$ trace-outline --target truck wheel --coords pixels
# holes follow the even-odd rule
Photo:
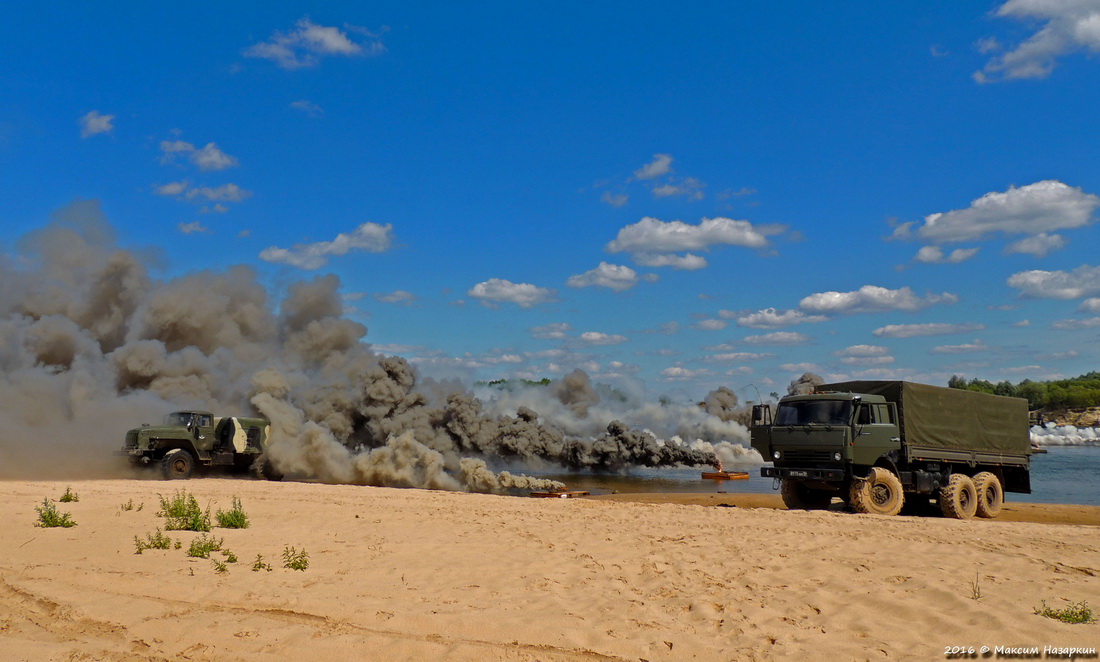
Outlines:
[[[780,492],[784,503],[790,510],[813,510],[828,509],[832,499],[833,493],[807,487],[804,482],[788,479],[783,479]]]
[[[976,493],[976,516],[984,518],[995,518],[1000,512],[1003,505],[1003,489],[997,476],[991,472],[980,472],[973,477]]]
[[[182,449],[172,449],[161,460],[161,467],[164,478],[169,480],[176,479],[189,479],[193,472],[195,463],[194,457],[187,451]]]
[[[280,481],[284,478],[284,474],[278,471],[266,454],[258,456],[252,465],[257,477],[273,481]]]
[[[962,474],[951,474],[947,485],[940,488],[938,500],[943,516],[959,519],[969,519],[975,515],[978,505],[978,497],[975,485],[971,478]]]
[[[850,504],[857,513],[886,515],[890,516],[897,515],[900,511],[904,503],[903,489],[900,481],[897,476],[887,469],[879,467],[873,467],[867,478],[863,480],[857,480],[852,483],[850,494]]]

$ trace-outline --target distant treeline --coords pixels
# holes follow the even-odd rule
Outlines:
[[[1016,384],[1006,381],[995,383],[974,378],[968,381],[961,376],[952,376],[948,382],[948,387],[1028,399],[1030,409],[1080,409],[1100,406],[1100,372],[1094,371],[1075,378],[1051,381],[1040,381],[1024,380]]]

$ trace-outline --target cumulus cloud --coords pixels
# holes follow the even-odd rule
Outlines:
[[[1077,309],[1080,312],[1100,313],[1100,298],[1095,297],[1084,300]]]
[[[759,345],[795,345],[806,344],[812,339],[807,335],[795,332],[774,332],[766,334],[745,337],[742,341],[748,344]]]
[[[713,371],[704,368],[698,369],[689,369],[680,365],[676,365],[662,370],[660,374],[663,379],[667,381],[684,381],[696,379],[713,375]]]
[[[1068,243],[1066,239],[1058,234],[1039,233],[1039,234],[1014,242],[1006,248],[1006,253],[1015,253],[1028,254],[1038,257],[1044,257],[1050,253],[1064,248]]]
[[[744,362],[760,360],[770,358],[774,358],[775,354],[765,353],[739,352],[724,352],[715,354],[706,357],[705,360],[709,362],[718,362],[722,363],[729,362]]]
[[[1037,236],[1055,231],[1082,227],[1092,222],[1094,212],[1100,205],[1100,197],[1055,180],[1046,180],[1020,187],[1010,187],[1006,192],[990,192],[973,201],[969,208],[929,214],[914,232],[920,238],[937,244],[979,240],[996,234]],[[914,231],[909,223],[897,227],[894,238],[903,238]]]
[[[186,191],[185,196],[187,199],[204,198],[211,201],[230,202],[240,202],[252,196],[252,192],[242,188],[232,183],[228,183],[221,186],[215,187],[194,187]]]
[[[1008,0],[995,11],[998,17],[1037,22],[1042,24],[1038,31],[1013,49],[990,59],[981,71],[975,72],[974,79],[980,83],[1018,79],[1045,78],[1050,75],[1058,57],[1077,51],[1100,52],[1100,7],[1094,0]],[[984,40],[979,44],[982,52],[1000,51],[1000,44],[994,40]]]
[[[373,295],[376,300],[383,303],[409,305],[415,302],[418,298],[413,293],[402,290],[396,290],[389,293],[377,293]]]
[[[933,305],[943,303],[952,304],[958,301],[958,296],[950,293],[928,294],[920,298],[908,287],[892,290],[880,286],[865,285],[856,291],[846,292],[831,291],[807,296],[800,301],[800,308],[813,313],[836,314],[867,313],[893,311],[917,311]]]
[[[196,233],[203,234],[208,234],[212,232],[204,226],[198,221],[187,223],[179,223],[178,228],[182,234],[192,234]]]
[[[159,195],[168,196],[178,196],[184,194],[190,186],[189,182],[185,180],[183,181],[173,182],[155,187],[154,192]]]
[[[513,303],[523,308],[528,308],[555,300],[556,292],[551,289],[539,287],[529,283],[514,283],[506,279],[492,278],[475,285],[467,292],[468,296],[478,299],[486,306],[493,308],[498,307],[500,303]]]
[[[889,349],[882,346],[862,344],[850,346],[844,349],[834,352],[836,356],[851,358],[866,358],[881,357],[889,355]]]
[[[311,270],[323,267],[332,256],[342,256],[352,251],[383,252],[392,246],[392,224],[383,225],[369,222],[360,225],[352,233],[341,233],[333,240],[307,244],[296,244],[291,250],[273,246],[263,250],[258,257],[268,262],[285,264],[303,269]]]
[[[677,270],[691,271],[701,269],[708,266],[707,260],[703,257],[689,253],[682,255],[670,254],[648,253],[643,252],[631,255],[635,262],[642,266],[657,268],[662,267],[670,267]]]
[[[79,124],[81,128],[81,137],[84,138],[103,133],[109,133],[114,129],[113,122],[116,116],[112,115],[101,114],[97,110],[93,110],[83,115],[79,120]]]
[[[592,345],[611,345],[620,344],[628,341],[628,338],[622,335],[614,334],[607,334],[599,332],[594,332],[590,331],[581,333],[578,337],[582,342]]]
[[[635,286],[639,279],[637,272],[629,267],[621,265],[616,265],[601,261],[596,268],[578,275],[571,276],[567,281],[568,286],[576,288],[582,288],[594,286],[605,287],[617,291],[625,291]]]
[[[385,52],[385,48],[378,36],[361,27],[345,25],[346,32],[336,27],[318,25],[305,16],[295,24],[295,29],[285,33],[277,31],[266,41],[252,45],[244,51],[244,56],[272,60],[285,70],[316,66],[324,56],[343,56],[347,57],[377,55]],[[349,36],[348,32],[356,33],[365,38],[358,41]]]
[[[1100,316],[1086,319],[1074,319],[1060,320],[1052,323],[1051,328],[1057,330],[1072,330],[1100,328]]]
[[[289,105],[291,108],[304,113],[311,117],[318,117],[324,114],[323,109],[318,105],[305,99],[292,102]]]
[[[755,226],[748,221],[720,217],[703,219],[697,226],[678,221],[665,222],[652,217],[644,217],[640,222],[620,229],[616,238],[605,247],[609,252],[650,253],[671,253],[694,250],[706,250],[715,245],[732,245],[753,248],[763,248],[769,246],[768,236],[782,233],[785,227],[777,225]]]
[[[572,329],[571,325],[567,323],[552,323],[544,325],[533,327],[529,330],[533,338],[540,339],[564,339]]]
[[[625,194],[613,194],[608,191],[604,191],[600,199],[601,201],[613,207],[619,208],[625,206],[629,200],[629,196]]]
[[[742,315],[732,311],[719,311],[720,316],[727,318],[736,318],[737,325],[748,328],[769,329],[781,328],[806,323],[818,323],[826,320],[826,316],[816,315],[810,315],[798,310],[792,310],[778,311],[774,308],[768,308],[756,312]]]
[[[725,329],[728,325],[727,321],[719,319],[705,319],[696,323],[693,327],[699,330],[712,331]]]
[[[1070,272],[1059,270],[1055,271],[1033,270],[1016,273],[1008,278],[1007,285],[1020,290],[1020,296],[1038,298],[1047,298],[1067,300],[1092,296],[1100,293],[1100,266],[1082,265]]]
[[[672,171],[671,164],[674,158],[669,154],[654,154],[653,159],[648,163],[644,165],[633,173],[635,178],[641,180],[655,179],[667,175]]]
[[[991,348],[978,338],[971,343],[956,345],[944,345],[935,347],[930,350],[930,353],[937,354],[953,354],[970,353],[987,351]]]
[[[916,262],[935,264],[952,263],[960,263],[969,259],[979,252],[980,248],[961,249],[957,249],[946,255],[941,247],[937,246],[925,246],[920,249],[915,257]]]
[[[961,324],[939,323],[924,323],[922,324],[888,325],[874,330],[872,334],[877,337],[894,338],[905,338],[966,333],[986,329],[984,324],[965,323]]]
[[[702,190],[706,185],[694,177],[687,177],[682,179],[671,178],[663,184],[654,187],[650,190],[654,196],[659,198],[664,197],[683,196],[691,200],[701,200],[704,196]]]
[[[204,171],[218,171],[237,166],[239,162],[237,158],[226,153],[219,148],[216,143],[210,142],[200,149],[195,148],[193,144],[180,140],[164,140],[159,143],[162,155],[160,160],[161,164],[173,163],[177,155],[185,155],[195,166]]]

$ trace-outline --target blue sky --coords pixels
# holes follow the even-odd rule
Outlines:
[[[1014,381],[1071,376],[1097,369],[1100,326],[1099,182],[1096,109],[1100,103],[1100,0],[1012,0],[1006,3],[782,3],[740,8],[736,3],[342,3],[188,4],[186,8],[129,3],[13,7],[0,32],[0,249],[17,252],[20,238],[75,201],[96,200],[124,246],[146,254],[158,277],[251,264],[276,297],[292,282],[334,272],[341,279],[350,316],[366,324],[377,351],[404,355],[428,375],[473,379],[558,377],[579,367],[597,381],[695,400],[722,384],[751,400],[810,370],[829,379],[900,378],[943,384],[953,374]]]

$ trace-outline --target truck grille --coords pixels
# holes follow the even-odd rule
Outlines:
[[[826,462],[832,462],[833,451],[829,450],[812,450],[799,449],[795,450],[781,450],[782,455],[781,459],[785,462],[807,462],[811,463]]]
[[[126,436],[124,449],[136,449],[138,445],[138,434],[135,432],[128,432]]]

